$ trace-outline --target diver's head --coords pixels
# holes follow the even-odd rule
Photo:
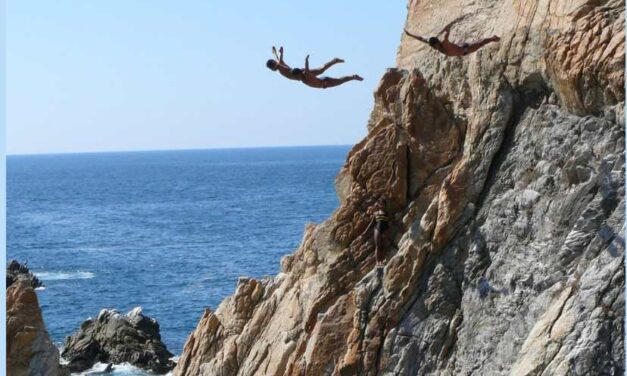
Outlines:
[[[430,37],[428,41],[428,43],[431,47],[435,47],[439,45],[441,43],[437,37]]]
[[[304,73],[302,69],[298,68],[294,68],[291,70],[291,74],[296,77],[302,77]]]
[[[273,60],[274,59],[269,59],[266,63],[267,68],[273,71],[276,71],[277,69],[278,64],[277,61]]]

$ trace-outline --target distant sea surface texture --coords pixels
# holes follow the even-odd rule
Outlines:
[[[172,353],[180,354],[187,336],[195,327],[205,306],[215,309],[222,299],[233,293],[238,276],[260,277],[277,274],[281,257],[294,251],[299,244],[306,224],[310,222],[320,223],[339,205],[334,188],[334,179],[348,152],[348,146],[273,148],[216,150],[9,156],[7,162],[7,256],[26,263],[45,284],[45,289],[38,291],[45,322],[57,346],[88,317],[95,317],[102,308],[115,308],[124,313],[137,306],[142,306],[146,315],[156,318],[160,322],[162,338]]]

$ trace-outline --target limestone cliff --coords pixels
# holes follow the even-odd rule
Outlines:
[[[378,88],[366,138],[352,148],[336,182],[341,205],[326,222],[308,227],[299,249],[282,260],[280,275],[268,280],[240,279],[235,294],[224,301],[215,312],[207,310],[187,342],[174,374],[179,375],[511,375],[618,375],[624,372],[624,53],[624,4],[613,0],[535,0],[411,1],[408,6],[407,28],[418,34],[434,35],[448,22],[465,14],[453,28],[450,39],[462,41],[498,34],[502,40],[464,58],[446,57],[403,35],[397,58],[397,68],[386,71]],[[387,263],[382,280],[372,271],[374,260],[372,233],[363,234],[371,217],[366,212],[378,196],[387,198],[388,212],[393,213],[394,244],[387,249]]]

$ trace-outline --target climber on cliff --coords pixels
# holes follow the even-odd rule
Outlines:
[[[374,236],[375,250],[376,267],[378,275],[382,273],[385,261],[384,244],[384,240],[389,240],[390,220],[386,212],[386,202],[384,198],[379,198],[374,205],[367,210],[367,214],[372,216],[371,221],[362,235],[368,232],[374,224]]]
[[[292,73],[293,70],[283,59],[284,50],[282,46],[279,49],[279,53],[277,54],[276,46],[272,46],[272,53],[276,59],[269,59],[266,63],[267,68],[273,71],[277,71],[283,76],[289,79],[301,81],[302,77],[299,70],[296,72],[297,74]],[[339,63],[343,63],[345,61],[338,58],[334,58],[319,68],[310,70],[312,75],[317,76],[323,73],[332,66]]]
[[[449,41],[449,37],[450,29],[454,23],[455,23],[461,18],[459,18],[447,24],[444,28],[437,36],[426,38],[410,33],[407,29],[404,29],[405,34],[424,43],[426,43],[434,49],[448,56],[465,56],[476,51],[487,44],[492,42],[496,42],[500,40],[499,36],[495,36],[472,43],[465,42],[461,44],[456,44]],[[444,33],[444,40],[440,40],[436,37],[443,33]]]

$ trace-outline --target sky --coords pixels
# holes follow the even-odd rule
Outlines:
[[[6,216],[6,175],[5,150],[5,123],[5,75],[0,72],[0,158],[4,160],[0,165],[0,270],[6,270],[6,224],[5,220]],[[5,73],[5,29],[4,25],[0,25],[0,71]],[[0,342],[0,363],[6,364],[6,341]],[[0,0],[0,22],[5,20],[5,0]],[[0,322],[6,322],[6,309],[4,306],[0,311]],[[0,337],[6,338],[6,328],[3,324],[0,330]],[[0,282],[0,290],[6,287],[5,283]]]
[[[406,1],[307,1],[113,0],[6,0],[6,79],[7,153],[16,154],[277,146],[354,144],[366,135],[366,122],[373,104],[372,93],[386,68],[393,67],[406,15]],[[271,57],[271,45],[284,45],[286,63],[301,67],[308,52],[313,67],[337,56],[347,61],[326,71],[329,76],[360,74],[366,80],[324,90],[310,88],[296,81],[290,81],[267,69],[264,62]]]

